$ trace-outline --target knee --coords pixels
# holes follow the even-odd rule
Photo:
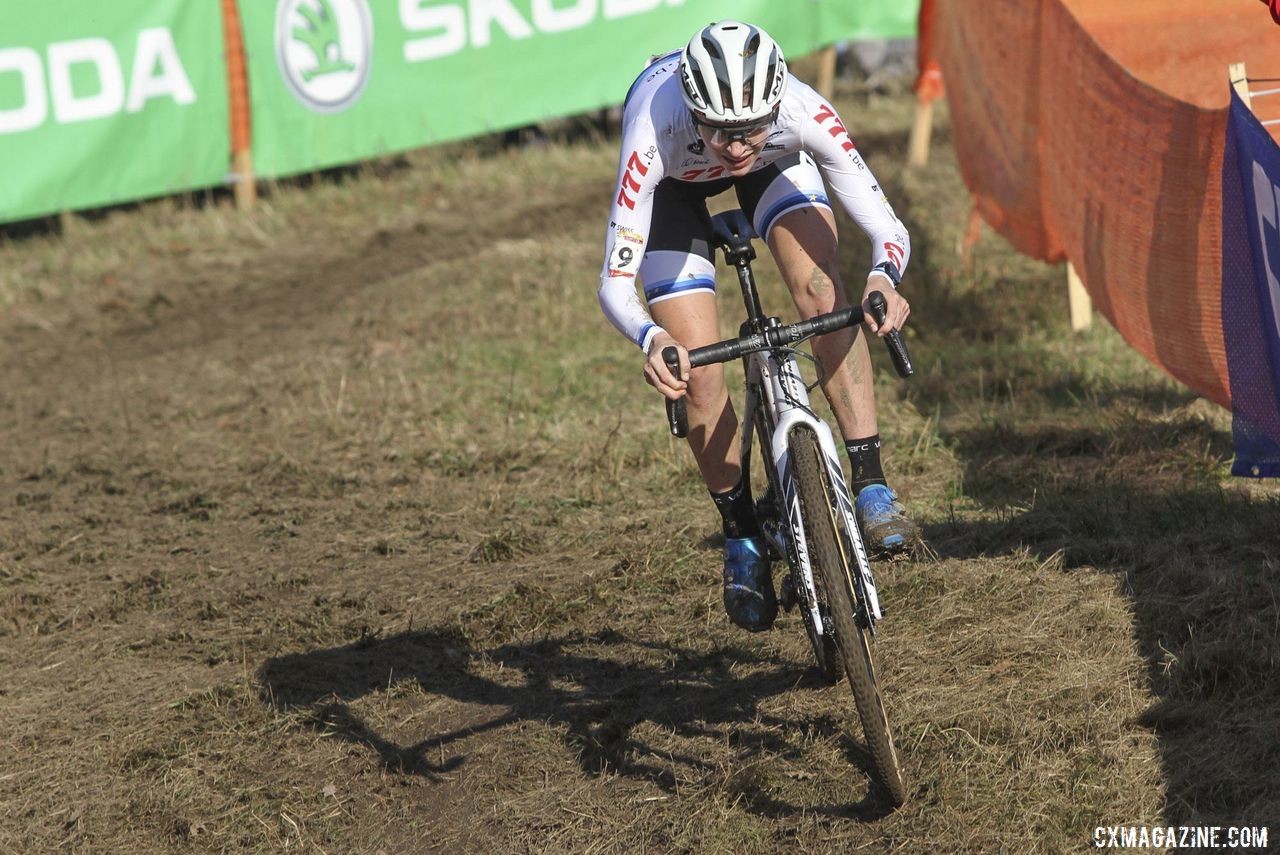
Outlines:
[[[833,265],[814,264],[810,269],[796,276],[791,282],[791,291],[799,312],[806,318],[830,311],[845,304],[838,277],[832,274]]]
[[[723,366],[716,364],[693,369],[690,374],[687,392],[690,406],[702,410],[714,407],[728,395],[725,384]]]

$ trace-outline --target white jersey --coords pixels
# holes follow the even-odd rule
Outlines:
[[[681,93],[677,75],[680,55],[677,51],[654,62],[633,85],[624,106],[620,164],[606,239],[606,252],[598,298],[607,317],[617,329],[645,350],[658,330],[636,291],[636,274],[650,231],[654,191],[665,177],[686,182],[702,182],[725,178],[725,167],[718,162],[699,135]],[[800,150],[812,156],[843,209],[869,236],[873,255],[868,269],[888,259],[904,272],[910,256],[910,238],[833,108],[810,87],[790,75],[776,123],[753,167],[753,172]]]

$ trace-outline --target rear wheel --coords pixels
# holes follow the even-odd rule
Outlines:
[[[847,676],[873,764],[876,781],[896,807],[906,800],[906,789],[876,677],[873,656],[873,642],[867,630],[859,624],[847,540],[841,537],[843,514],[837,514],[835,496],[816,435],[810,428],[798,427],[791,432],[789,444],[797,492],[800,500],[807,545],[819,590],[820,610],[828,620]]]

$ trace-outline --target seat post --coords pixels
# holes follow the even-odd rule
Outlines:
[[[764,320],[764,315],[749,259],[744,258],[734,264],[743,294],[744,305],[748,316],[748,320],[752,327],[754,332],[759,332]]]
[[[714,244],[723,250],[726,263],[734,267],[739,279],[749,323],[754,331],[759,332],[765,320],[750,262],[757,257],[751,240],[757,236],[745,214],[740,210],[735,209],[718,214],[712,218]]]

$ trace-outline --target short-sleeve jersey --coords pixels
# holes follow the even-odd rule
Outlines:
[[[636,291],[635,275],[650,233],[654,191],[665,177],[692,183],[724,179],[726,171],[700,137],[680,91],[678,77],[679,51],[655,60],[633,84],[624,103],[620,162],[606,237],[606,253],[598,298],[607,317],[622,333],[645,350],[657,330]],[[872,251],[871,268],[887,259],[904,271],[910,255],[909,237],[834,109],[813,89],[790,75],[776,122],[752,170],[757,170],[798,151],[806,151],[819,166],[831,192],[848,214],[869,236]]]

